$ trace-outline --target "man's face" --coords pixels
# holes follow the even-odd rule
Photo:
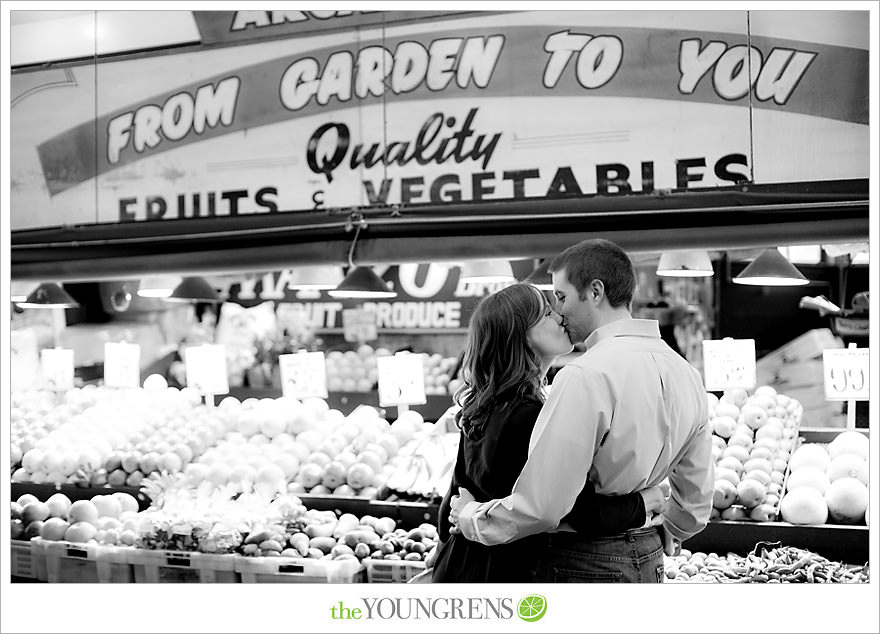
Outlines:
[[[572,343],[582,342],[594,331],[598,324],[596,310],[591,301],[589,295],[583,300],[579,298],[577,290],[568,280],[564,270],[552,273],[554,292],[556,299],[556,310],[564,319],[563,324]]]

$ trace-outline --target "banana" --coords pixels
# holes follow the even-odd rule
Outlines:
[[[389,479],[386,484],[390,489],[401,492],[407,492],[414,484],[418,476],[419,465],[417,460],[413,459],[402,463]]]

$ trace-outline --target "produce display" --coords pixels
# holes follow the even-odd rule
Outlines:
[[[791,457],[790,472],[781,506],[782,519],[793,524],[809,525],[836,524],[867,524],[869,500],[868,491],[868,469],[869,441],[865,435],[854,431],[844,431],[828,444],[810,443],[800,446]]]
[[[424,523],[414,528],[399,527],[393,518],[307,509],[298,497],[257,486],[246,490],[228,485],[215,486],[207,482],[194,488],[182,474],[146,480],[142,491],[152,498],[151,506],[140,513],[134,497],[120,492],[72,502],[62,494],[55,494],[44,502],[29,493],[12,503],[13,539],[26,540],[39,537],[42,543],[62,542],[71,546],[95,544],[108,548],[198,553],[256,558],[280,558],[362,562],[366,560],[419,562],[420,567],[432,555],[439,535],[434,524]]]
[[[448,466],[455,458],[457,435],[446,436],[433,423],[426,423],[417,411],[406,411],[390,424],[374,407],[360,406],[348,416],[330,408],[324,399],[262,398],[241,400],[225,397],[217,407],[206,406],[192,389],[168,387],[163,378],[152,374],[140,389],[116,390],[92,386],[74,389],[59,396],[44,392],[18,396],[13,406],[12,481],[38,483],[74,483],[86,486],[137,486],[152,475],[183,472],[194,486],[206,481],[216,485],[265,483],[274,490],[317,495],[357,496],[384,499],[392,491],[429,499],[445,493],[452,473]]]
[[[31,494],[24,494],[11,503],[11,539],[28,540],[38,537],[46,540],[84,543],[94,539],[97,543],[134,545],[136,539],[138,503],[134,497],[125,492],[115,492],[111,494],[95,496],[90,500],[71,501],[64,493],[55,493],[43,502]]]
[[[761,543],[745,557],[731,552],[724,556],[713,553],[691,552],[683,548],[679,556],[664,556],[666,580],[670,582],[711,583],[869,583],[869,568],[867,564],[863,566],[848,566],[844,563],[831,561],[809,550],[782,545],[778,543]]]
[[[226,432],[226,422],[218,410],[201,404],[201,397],[194,389],[169,388],[162,376],[152,375],[145,382],[143,388],[120,390],[89,385],[57,395],[49,392],[27,392],[13,394],[11,444],[12,480],[20,482],[76,483],[86,486],[138,486],[144,477],[154,472],[177,471],[218,441]]]
[[[720,398],[709,392],[709,413],[713,444],[712,453],[715,464],[715,484],[711,519],[734,520],[773,521],[777,519],[790,457],[798,438],[798,429],[803,409],[797,401],[777,392],[770,386],[759,386],[751,395],[744,389],[726,390]]]
[[[374,348],[366,343],[354,350],[344,351],[330,351],[325,354],[328,392],[368,392],[374,389],[378,381],[377,358],[393,354],[388,348]],[[447,394],[451,376],[457,364],[456,357],[444,357],[440,354],[416,353],[422,357],[425,394]]]

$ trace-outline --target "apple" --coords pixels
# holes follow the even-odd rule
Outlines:
[[[771,504],[762,503],[754,507],[749,515],[750,519],[760,522],[771,522],[776,520],[776,510]]]
[[[722,438],[730,438],[736,425],[736,420],[729,416],[717,416],[711,423],[713,433]]]
[[[727,480],[735,486],[739,483],[741,478],[737,472],[729,468],[719,466],[715,470],[715,475],[716,481],[723,480]]]
[[[333,495],[340,496],[352,497],[356,495],[356,491],[350,485],[346,484],[342,484],[334,489],[332,492]]]
[[[23,522],[19,519],[11,519],[11,529],[10,533],[11,539],[24,539],[25,530],[25,526]]]
[[[724,478],[716,481],[714,485],[713,502],[713,507],[722,510],[726,509],[732,505],[736,499],[737,493],[737,487],[732,483]]]
[[[35,537],[39,537],[41,532],[44,521],[40,520],[36,520],[26,524],[24,534],[24,539],[29,540]]]
[[[40,502],[32,502],[22,507],[22,513],[21,511],[22,520],[26,525],[36,521],[45,521],[51,514],[50,508],[46,503]]]
[[[347,469],[343,463],[336,461],[332,461],[324,468],[321,483],[332,491],[335,488],[346,482]]]
[[[356,462],[349,467],[346,476],[346,482],[355,489],[360,489],[366,486],[371,485],[375,476],[375,471],[370,465],[363,462]]]
[[[721,519],[728,521],[740,521],[748,519],[749,515],[745,508],[738,505],[734,505],[721,512]]]
[[[757,480],[751,479],[743,479],[737,486],[737,496],[740,502],[748,508],[752,508],[762,503],[767,495],[767,488]]]
[[[10,516],[12,520],[21,520],[22,506],[14,501],[11,504],[11,511]]]
[[[321,465],[311,462],[306,462],[301,467],[296,479],[305,489],[310,490],[317,485],[320,484],[323,476],[323,468]]]
[[[120,487],[125,485],[126,478],[128,477],[128,473],[124,469],[119,468],[111,472],[107,475],[107,483],[114,487]]]

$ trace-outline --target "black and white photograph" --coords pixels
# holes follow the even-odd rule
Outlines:
[[[877,555],[877,381],[877,42],[880,8],[875,2],[594,3],[396,2],[8,2],[2,5],[2,201],[0,429],[9,472],[2,479],[2,632],[599,632],[876,632],[879,626]]]

